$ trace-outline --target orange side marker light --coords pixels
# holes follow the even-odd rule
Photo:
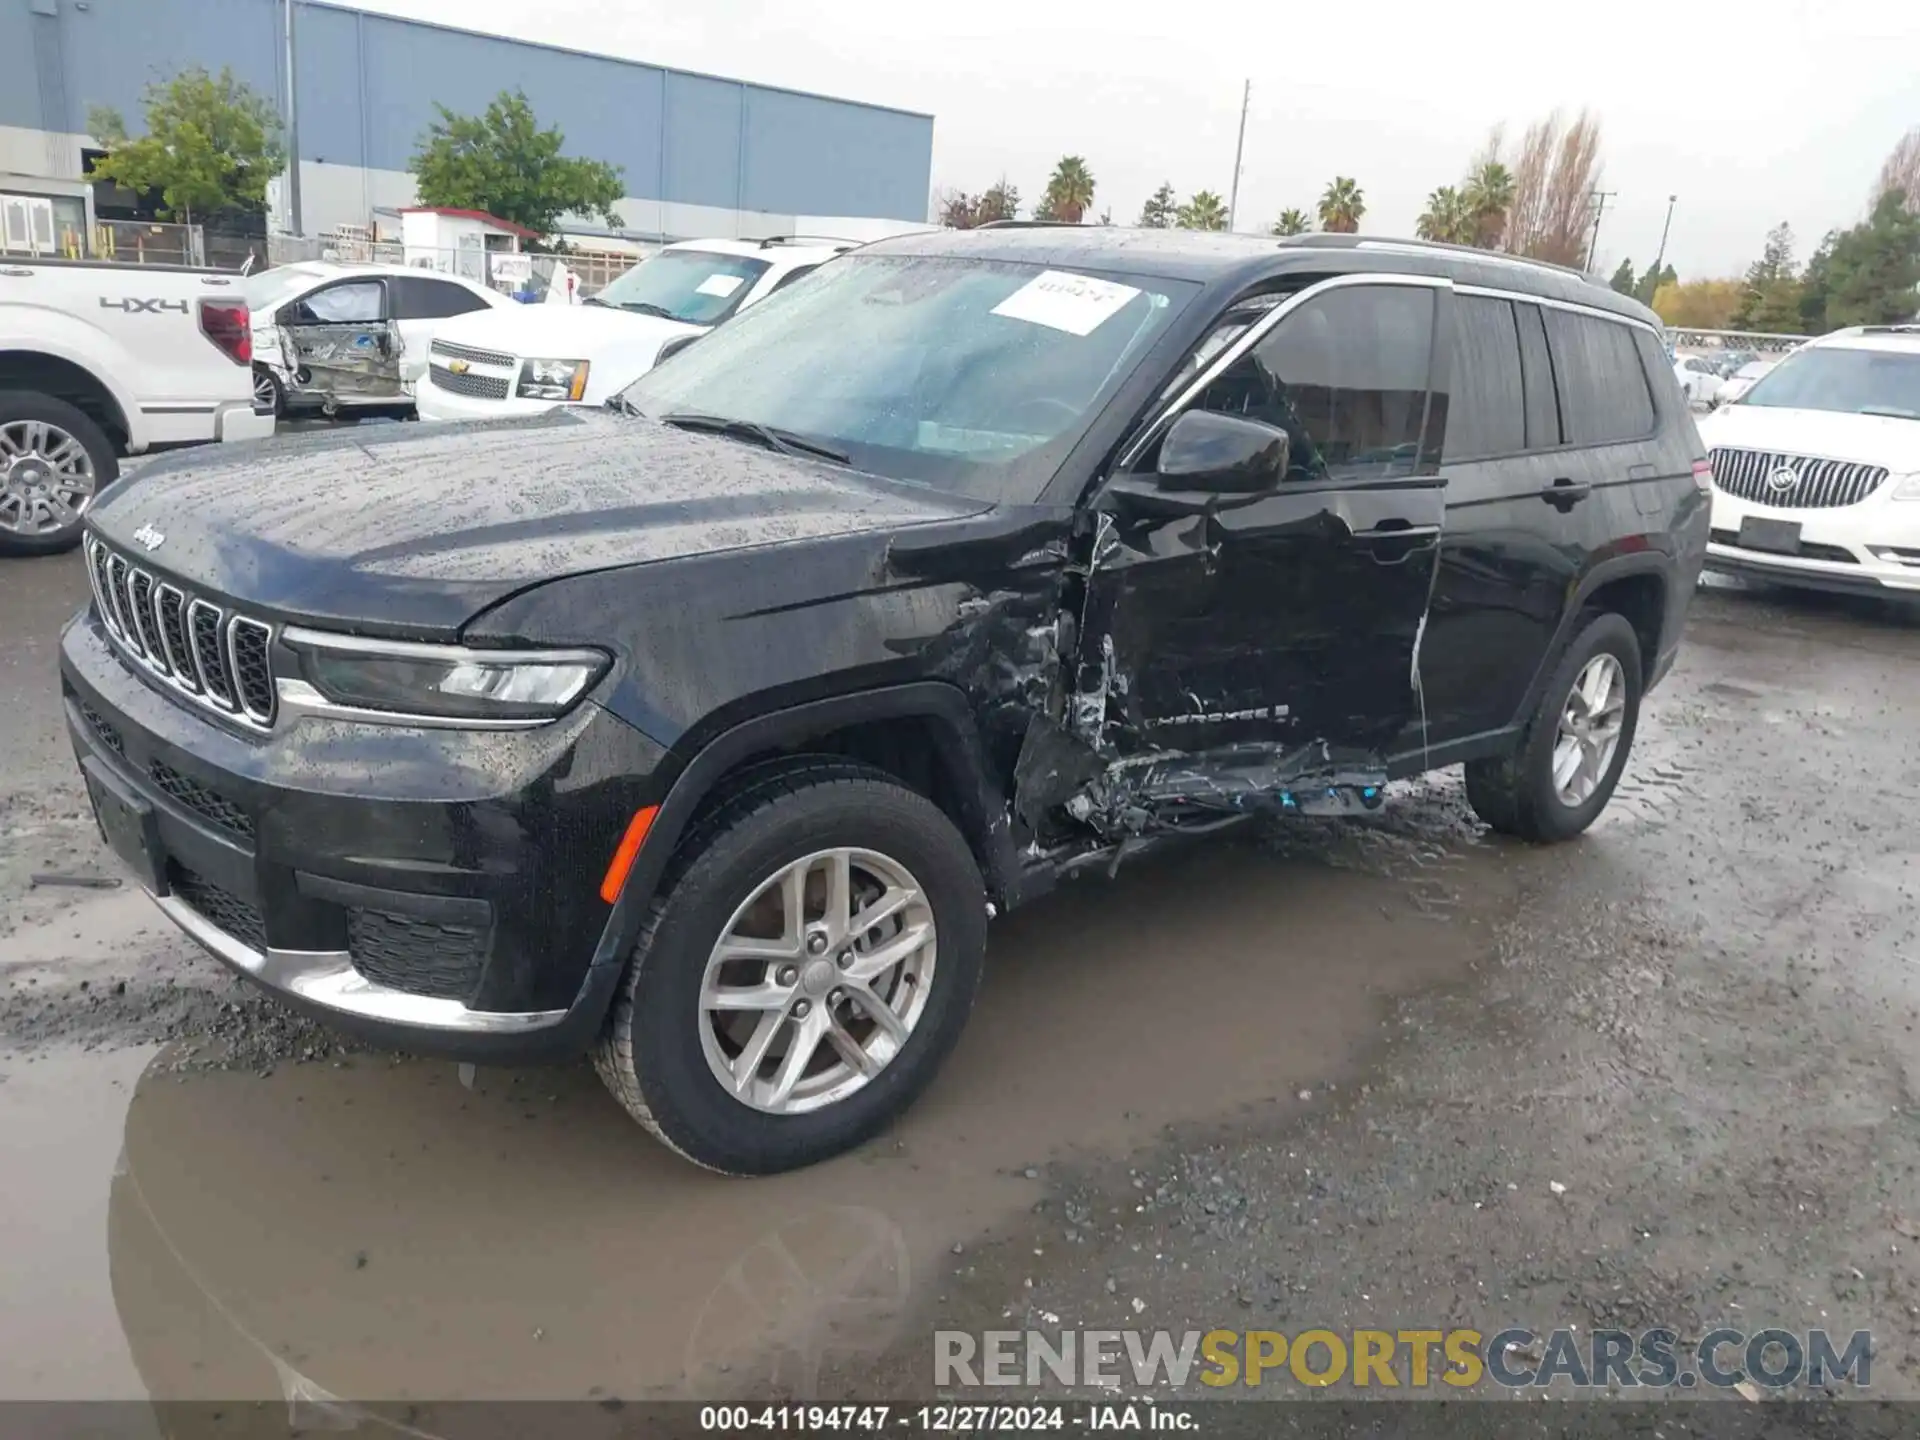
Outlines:
[[[659,806],[647,806],[636,811],[629,823],[606,872],[599,890],[600,896],[605,903],[612,904],[616,902],[653,822]]]

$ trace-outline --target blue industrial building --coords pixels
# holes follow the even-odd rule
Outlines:
[[[629,231],[648,236],[765,234],[837,217],[921,223],[927,217],[933,120],[925,115],[489,36],[305,0],[295,6],[297,104],[303,226],[310,234],[343,224],[362,224],[415,198],[407,161],[440,104],[459,114],[479,113],[502,89],[524,89],[541,123],[562,128],[569,153],[621,166],[629,198],[617,208]],[[0,191],[29,190],[36,178],[78,192],[89,106],[111,104],[137,126],[143,88],[196,63],[215,73],[226,66],[261,93],[284,104],[286,56],[283,0],[0,0]]]

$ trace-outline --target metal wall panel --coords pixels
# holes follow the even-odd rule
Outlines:
[[[740,165],[744,86],[737,82],[668,71],[665,89],[665,127],[662,171],[658,184],[646,191],[636,189],[640,177],[628,175],[629,193],[657,195],[678,203],[713,206],[732,210],[740,207]]]
[[[932,119],[895,112],[863,111],[835,102],[802,95],[750,87],[746,93],[746,132],[743,148],[742,209],[903,219],[925,219],[929,201]]]

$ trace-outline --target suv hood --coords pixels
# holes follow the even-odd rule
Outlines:
[[[401,424],[219,447],[164,458],[105,490],[90,512],[89,530],[148,567],[269,617],[370,633],[450,639],[476,614],[519,589],[582,572],[958,519],[991,508],[986,503],[609,412],[569,410],[519,420],[463,425]]]
[[[482,349],[502,351],[519,358],[587,360],[596,366],[612,365],[625,374],[622,387],[649,367],[663,344],[680,335],[704,333],[705,327],[600,305],[527,305],[515,304],[453,318],[438,325],[433,338]],[[599,388],[600,376],[589,371],[590,394]]]
[[[1733,447],[1884,466],[1894,473],[1920,472],[1920,421],[1894,417],[1732,404],[1699,419],[1698,428],[1707,447]]]

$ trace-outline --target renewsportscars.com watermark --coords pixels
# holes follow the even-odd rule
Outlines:
[[[1072,1330],[936,1331],[933,1337],[935,1386],[1040,1386],[1050,1383],[1101,1390],[1179,1388],[1194,1382],[1215,1388],[1296,1385],[1319,1388],[1343,1384],[1365,1389],[1447,1389],[1548,1387],[1560,1382],[1579,1388],[1729,1389],[1745,1385],[1771,1390],[1849,1384],[1863,1390],[1871,1386],[1872,1333],[1857,1330],[1840,1342],[1827,1331],[1715,1329],[1687,1348],[1674,1330],[1501,1330],[1488,1336],[1473,1329],[1311,1329],[1295,1331],[1217,1329],[1208,1331]]]

